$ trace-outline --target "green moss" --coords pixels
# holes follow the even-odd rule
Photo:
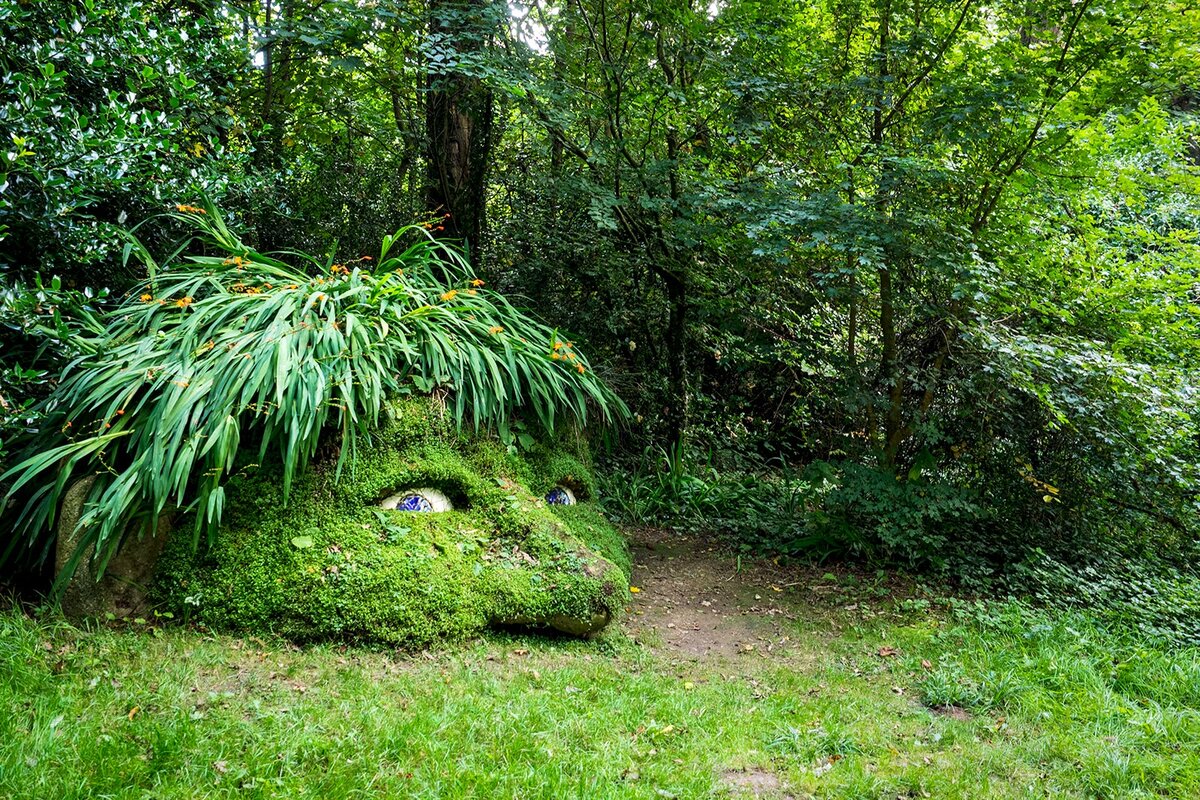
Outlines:
[[[627,576],[632,575],[632,560],[625,538],[600,512],[592,503],[580,503],[573,506],[562,506],[554,507],[554,512],[569,528],[573,537],[618,567]]]
[[[540,442],[525,456],[533,469],[534,475],[530,484],[532,489],[542,495],[557,485],[565,485],[572,489],[580,501],[593,500],[596,496],[596,485],[589,452],[577,434],[562,434],[552,442]]]
[[[571,485],[581,499],[594,498],[592,474],[578,446],[559,451],[554,443],[539,443],[528,458],[513,455],[493,439],[457,433],[428,399],[398,401],[370,446],[359,453],[354,468],[337,477],[332,464],[319,465],[297,482],[286,504],[276,470],[267,468],[230,484],[226,521],[211,545],[194,555],[186,536],[175,536],[159,564],[157,590],[165,605],[175,613],[217,628],[268,631],[299,641],[330,639],[372,641],[414,647],[473,634],[492,624],[544,625],[579,634],[592,633],[620,611],[627,599],[630,562],[623,538],[589,502],[570,507],[547,507],[541,496],[557,483]],[[380,510],[378,501],[395,491],[420,487],[435,487],[454,499],[456,511],[438,514],[417,514]]]

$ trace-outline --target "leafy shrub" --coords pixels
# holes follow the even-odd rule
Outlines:
[[[121,271],[119,225],[161,210],[169,199],[205,191],[219,196],[240,182],[249,154],[229,129],[236,127],[219,88],[246,62],[242,43],[222,35],[220,17],[205,15],[198,4],[164,4],[138,0],[116,3],[5,3],[0,9],[0,206],[0,271],[31,282],[35,275],[61,275],[68,285],[127,285],[139,276]],[[156,241],[162,232],[145,232]]]
[[[603,479],[601,500],[610,515],[634,525],[670,525],[717,534],[733,542],[742,552],[766,551],[791,555],[824,555],[843,550],[844,546],[817,525],[813,512],[819,507],[830,484],[790,470],[721,471],[711,466],[700,469],[684,448],[677,447],[669,451],[646,449],[640,459],[609,471]]]
[[[822,506],[814,512],[815,524],[831,539],[841,543],[850,553],[944,571],[951,556],[950,549],[955,533],[972,526],[982,514],[971,492],[944,482],[926,479],[916,467],[907,475],[897,476],[888,471],[851,462],[833,464],[817,462],[809,466],[809,473],[821,479],[829,487]]]
[[[53,393],[35,407],[45,423],[3,478],[12,480],[9,499],[21,492],[24,504],[3,554],[19,548],[34,555],[53,521],[59,499],[75,477],[97,474],[80,522],[81,544],[59,581],[70,575],[84,548],[95,545],[100,570],[115,552],[130,521],[155,521],[169,503],[196,514],[195,541],[206,528],[211,536],[223,513],[225,480],[235,469],[244,441],[253,442],[260,461],[269,451],[280,456],[284,496],[328,432],[340,453],[339,466],[354,458],[358,440],[377,424],[384,399],[394,393],[453,390],[452,412],[460,424],[499,422],[521,407],[548,429],[565,416],[585,420],[590,405],[607,421],[625,408],[567,340],[482,287],[457,252],[433,240],[420,228],[406,229],[384,241],[379,260],[337,264],[292,252],[296,266],[246,247],[209,203],[205,208],[181,206],[174,219],[192,228],[207,254],[160,266],[132,235],[128,249],[145,260],[151,279],[100,318],[104,336],[95,351],[75,361]]]
[[[969,492],[923,477],[917,469],[901,481],[886,471],[850,462],[814,462],[799,471],[779,465],[754,471],[719,471],[711,466],[701,469],[679,450],[659,452],[657,460],[648,449],[641,459],[607,477],[603,501],[612,515],[634,524],[672,524],[714,532],[732,541],[741,551],[824,557],[836,554],[946,570],[951,557],[962,563],[965,553],[952,542],[954,530],[977,522],[982,513]]]
[[[1086,607],[1095,610],[1099,617],[1117,625],[1139,630],[1156,639],[1176,645],[1200,646],[1200,576],[1191,569],[1157,559],[1091,558],[1082,564],[1069,562],[1036,549],[1025,561],[1015,566],[1006,581],[1012,588],[1051,608],[1066,609]]]
[[[0,284],[0,473],[3,469],[9,443],[36,432],[40,425],[40,413],[34,406],[51,392],[64,368],[71,360],[95,349],[97,334],[101,331],[97,302],[103,300],[106,293],[65,289],[56,277],[46,287],[38,277],[32,288]]]

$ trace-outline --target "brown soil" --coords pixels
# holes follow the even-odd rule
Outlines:
[[[680,664],[697,663],[716,668],[747,673],[753,664],[786,663],[789,668],[812,671],[826,657],[824,643],[840,634],[842,626],[881,615],[894,600],[912,594],[912,587],[893,576],[869,576],[843,566],[781,566],[767,559],[743,559],[702,539],[659,528],[628,531],[634,560],[632,586],[637,590],[624,626],[633,638]],[[765,767],[724,770],[719,777],[725,795],[742,800],[747,798],[791,800],[795,797],[780,776]],[[793,641],[798,621],[804,641]]]
[[[652,529],[631,531],[631,544],[635,562],[632,583],[637,590],[626,627],[635,639],[683,659],[702,660],[741,657],[813,657],[798,651],[781,622],[797,619],[792,588],[809,582],[810,576],[775,567],[771,562],[743,560],[716,547],[674,532]]]
[[[722,776],[722,783],[727,787],[742,797],[764,798],[769,797],[780,797],[780,792],[783,786],[781,779],[774,773],[759,769],[750,769],[746,770],[728,770]],[[791,795],[783,794],[782,798],[790,798]]]
[[[939,715],[949,717],[956,720],[965,721],[972,719],[971,713],[965,709],[961,707],[953,705],[942,705],[933,707],[932,710]]]

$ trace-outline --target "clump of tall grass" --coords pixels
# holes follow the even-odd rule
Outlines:
[[[105,315],[97,345],[68,365],[56,390],[38,408],[45,422],[0,480],[12,482],[4,502],[19,501],[17,519],[0,556],[45,559],[52,545],[51,531],[64,490],[82,476],[96,475],[79,522],[80,544],[59,581],[72,574],[82,554],[92,545],[101,571],[135,522],[152,526],[169,505],[195,514],[194,542],[219,524],[225,500],[224,485],[251,440],[260,461],[271,453],[280,457],[285,491],[314,455],[323,435],[331,434],[339,451],[338,470],[353,459],[359,439],[371,433],[390,394],[444,388],[451,391],[450,408],[460,425],[501,423],[518,408],[550,428],[565,416],[585,421],[591,411],[607,422],[626,410],[573,345],[484,286],[457,251],[412,226],[384,239],[378,260],[363,258],[344,264],[299,253],[263,254],[245,245],[207,201],[203,207],[181,206],[171,215],[195,234],[161,266],[131,233],[125,252],[145,262],[151,278]],[[198,243],[206,254],[177,256]]]

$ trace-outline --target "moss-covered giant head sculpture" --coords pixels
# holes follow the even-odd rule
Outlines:
[[[278,476],[267,467],[231,483],[225,519],[214,542],[194,555],[186,536],[175,536],[158,563],[156,585],[159,596],[173,612],[218,628],[274,632],[294,640],[341,639],[420,647],[436,639],[461,638],[491,626],[522,625],[548,627],[576,635],[589,635],[603,628],[627,601],[629,562],[623,539],[593,506],[594,487],[582,441],[539,444],[517,456],[493,438],[458,432],[432,401],[412,399],[393,403],[387,420],[350,469],[335,477],[333,465],[316,465],[294,486],[286,505]],[[449,500],[453,510],[401,510],[439,504],[439,494]]]

